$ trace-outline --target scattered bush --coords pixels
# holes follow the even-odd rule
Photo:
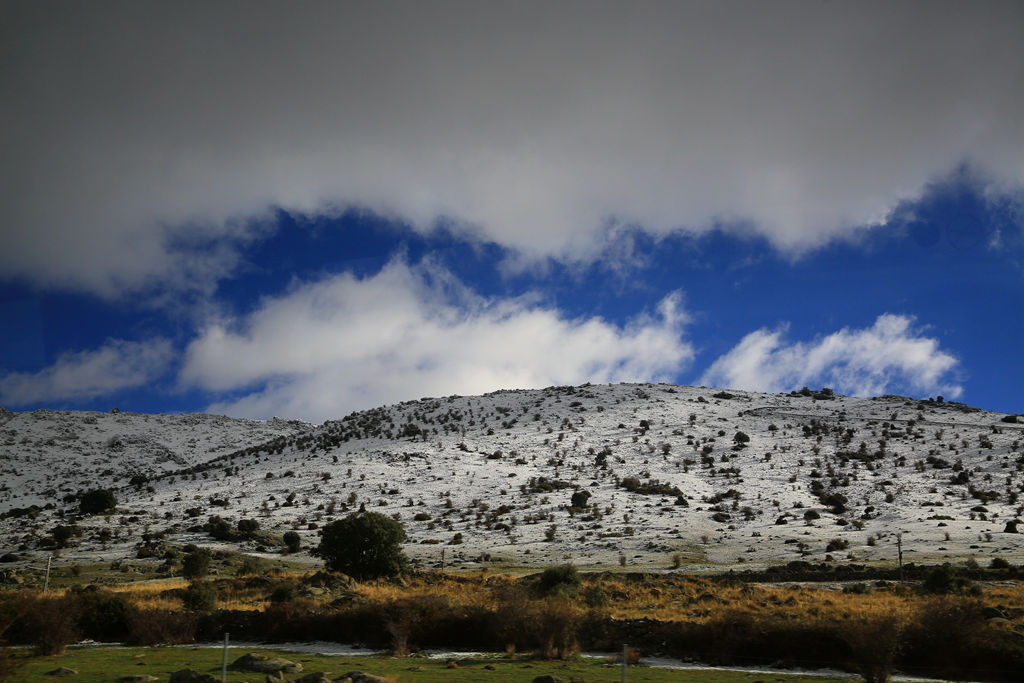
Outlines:
[[[187,589],[182,592],[182,600],[183,604],[187,609],[195,611],[211,611],[215,607],[218,594],[216,588],[208,582],[198,581],[192,581]]]
[[[108,489],[95,489],[87,492],[82,495],[79,501],[80,512],[87,515],[101,514],[107,512],[116,508],[118,502],[113,492]]]
[[[210,551],[204,548],[198,548],[184,556],[182,564],[182,576],[191,579],[199,578],[205,576],[208,572],[211,559],[211,555]]]
[[[826,548],[826,552],[833,552],[847,549],[849,546],[848,540],[835,538],[830,540],[827,544]]]
[[[278,603],[294,601],[299,595],[299,586],[293,582],[286,582],[276,586],[269,596],[270,601],[274,603]]]
[[[552,595],[560,593],[575,594],[580,586],[581,578],[576,567],[570,564],[566,564],[545,569],[540,576],[538,586],[543,595]]]
[[[287,531],[283,536],[283,540],[287,550],[290,553],[297,553],[301,548],[301,537],[296,531]]]

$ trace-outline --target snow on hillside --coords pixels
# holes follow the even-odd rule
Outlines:
[[[297,421],[272,420],[268,421],[241,420],[201,414],[155,415],[119,412],[110,413],[42,410],[20,413],[0,410],[0,513],[16,507],[59,502],[63,496],[98,486],[121,486],[136,476],[146,477],[194,465],[246,445],[265,442],[276,437],[294,435],[308,431],[313,426]]]
[[[112,546],[129,557],[143,530],[166,530],[170,541],[210,543],[201,526],[214,514],[232,522],[254,519],[265,532],[299,531],[305,547],[317,544],[317,528],[362,506],[401,519],[409,536],[405,551],[423,566],[467,566],[547,564],[569,560],[581,565],[668,567],[675,555],[686,566],[756,565],[830,556],[837,561],[895,561],[895,536],[902,533],[905,561],[1000,557],[1020,561],[1024,555],[1022,536],[1005,532],[1024,511],[1017,498],[1024,487],[1024,423],[959,404],[892,396],[862,400],[809,391],[778,395],[645,383],[497,392],[479,397],[428,398],[365,411],[311,429],[295,423],[256,423],[203,416],[132,416],[130,423],[97,414],[56,413],[37,426],[29,413],[14,418],[30,424],[36,466],[8,455],[27,427],[6,425],[3,465],[21,471],[21,481],[48,481],[56,509],[1,521],[5,550],[34,549],[73,506],[61,502],[61,493],[81,486],[74,462],[57,471],[47,464],[71,459],[63,434],[103,433],[88,443],[149,438],[185,459],[172,465],[160,448],[119,453],[82,448],[94,485],[116,486],[120,505],[116,516],[78,519],[83,534],[66,553],[88,558],[108,547],[99,537],[107,524]],[[151,472],[150,480],[128,485],[126,470]],[[239,544],[249,551],[271,551],[260,541]],[[276,429],[273,442],[253,438]],[[10,483],[11,497],[25,491]]]

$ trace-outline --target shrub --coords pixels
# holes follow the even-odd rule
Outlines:
[[[262,564],[259,559],[247,556],[243,558],[238,567],[237,572],[237,576],[253,575],[262,573]]]
[[[545,569],[539,577],[538,587],[543,594],[552,595],[559,593],[575,594],[581,584],[581,578],[577,569],[571,563]]]
[[[198,548],[184,556],[182,564],[182,575],[186,578],[194,579],[202,577],[206,575],[208,571],[211,558],[209,550],[202,548]]]
[[[70,525],[57,525],[51,530],[51,534],[57,547],[62,548],[66,547],[68,542],[75,534],[77,527]]]
[[[136,607],[124,596],[93,586],[73,589],[68,595],[77,602],[77,612],[81,614],[78,624],[84,636],[102,642],[123,641],[129,633],[129,621]]]
[[[301,537],[296,531],[287,531],[283,536],[283,540],[287,550],[290,553],[297,553],[301,548]]]
[[[270,601],[273,603],[289,602],[295,600],[298,596],[298,585],[293,582],[286,582],[276,586],[269,596]]]
[[[584,602],[588,607],[595,608],[600,608],[609,607],[611,603],[610,597],[603,587],[598,584],[593,584],[585,587],[581,592],[581,596]]]
[[[197,581],[192,581],[189,586],[182,594],[182,602],[186,608],[195,611],[210,611],[214,609],[217,597],[217,590],[213,585],[207,582]]]
[[[829,541],[826,547],[826,552],[831,552],[848,549],[850,543],[844,539],[840,539],[836,538]]]
[[[325,525],[321,531],[321,543],[312,553],[324,559],[328,570],[342,572],[357,579],[368,579],[394,576],[405,571],[407,560],[399,545],[407,538],[402,524],[382,514],[373,512],[358,512]]]
[[[99,514],[112,510],[117,506],[117,500],[113,492],[108,489],[95,489],[87,492],[81,496],[79,503],[80,511],[84,514],[88,515]]]
[[[854,665],[867,683],[888,683],[895,659],[899,651],[902,627],[898,619],[891,615],[861,617],[845,622],[840,632],[840,637],[846,642],[850,649]]]
[[[154,610],[138,610],[131,614],[128,619],[129,633],[125,642],[129,645],[153,645],[187,643],[194,642],[196,637],[197,616],[189,612],[178,610]]]
[[[224,541],[233,541],[237,539],[239,534],[230,522],[216,515],[209,517],[207,522],[204,526],[204,530],[208,532],[213,539]]]
[[[958,574],[954,568],[948,564],[944,564],[929,571],[921,585],[921,590],[926,593],[939,595],[964,592],[969,593],[977,593],[977,587],[968,579]]]
[[[237,528],[240,535],[246,538],[250,538],[258,533],[260,526],[258,521],[253,519],[242,519],[237,523]]]
[[[38,655],[61,655],[68,645],[79,640],[81,635],[78,625],[79,613],[75,602],[65,597],[57,598],[39,596],[30,599],[24,613],[22,623],[18,625],[22,632],[22,638],[33,645]]]
[[[573,493],[571,497],[571,508],[581,509],[586,508],[589,499],[591,495],[588,491],[582,490],[578,490]]]

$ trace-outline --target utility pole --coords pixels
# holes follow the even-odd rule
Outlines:
[[[45,577],[44,584],[43,592],[46,593],[48,589],[48,586],[50,574],[52,559],[52,554],[48,558]]]

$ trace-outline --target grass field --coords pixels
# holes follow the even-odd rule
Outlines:
[[[281,650],[261,650],[265,655],[285,658],[303,664],[303,673],[322,671],[338,676],[356,670],[387,677],[401,683],[463,682],[511,683],[528,682],[537,676],[550,674],[567,681],[619,683],[621,672],[620,664],[587,659],[562,662],[499,657],[459,659],[451,669],[448,660],[419,657],[394,658],[380,657],[323,656],[292,653]],[[222,650],[206,648],[157,647],[152,648],[94,649],[72,649],[60,656],[32,657],[25,655],[20,668],[11,680],[19,683],[53,679],[45,673],[63,666],[78,671],[78,675],[64,679],[80,683],[109,683],[125,676],[147,674],[166,681],[171,672],[186,668],[220,677]],[[691,683],[823,683],[848,679],[775,673],[768,674],[731,671],[658,669],[640,666],[628,668],[628,681]],[[263,675],[228,671],[227,680],[233,683],[261,681]],[[249,651],[242,648],[229,648],[229,663]]]

